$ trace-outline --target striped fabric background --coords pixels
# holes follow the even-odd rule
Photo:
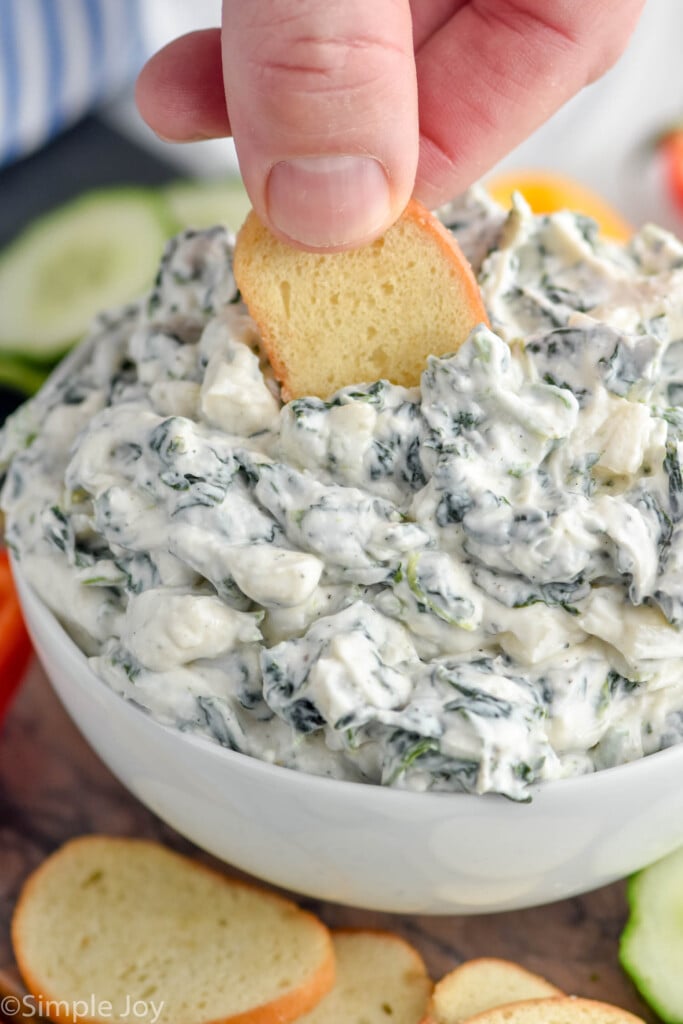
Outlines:
[[[144,45],[141,4],[146,0],[0,0],[0,165],[31,151],[77,118],[101,98],[110,95],[130,80],[142,64],[147,49]]]

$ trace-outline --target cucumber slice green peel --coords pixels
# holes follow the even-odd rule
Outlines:
[[[91,192],[58,208],[30,225],[0,255],[0,351],[38,362],[54,361],[85,333],[93,317],[102,310],[124,304],[138,298],[152,283],[164,246],[174,227],[164,200],[152,190],[137,188],[117,188]]]
[[[621,937],[619,955],[622,966],[649,1005],[668,1024],[683,1024],[683,847],[635,875],[629,880],[628,891],[630,915]]]

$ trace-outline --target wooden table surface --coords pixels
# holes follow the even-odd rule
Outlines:
[[[153,837],[181,851],[194,853],[211,864],[211,860],[150,813],[117,782],[81,737],[56,698],[37,664],[31,669],[0,733],[0,968],[12,963],[8,924],[22,880],[43,858],[69,837],[92,832]],[[465,959],[480,956],[495,956],[513,959],[544,976],[566,991],[615,1003],[651,1021],[656,1020],[643,1004],[617,964],[618,937],[627,913],[623,882],[595,892],[541,908],[473,917],[401,916],[362,911],[306,899],[297,900],[320,915],[328,925],[385,928],[401,933],[419,949],[435,979]]]

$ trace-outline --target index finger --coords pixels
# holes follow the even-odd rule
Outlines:
[[[544,0],[472,0],[424,43],[417,56],[420,121],[420,154],[415,195],[432,208],[460,192],[484,174],[494,163],[530,134],[575,93],[607,70],[622,52],[644,5],[644,0],[560,0],[551,4]]]

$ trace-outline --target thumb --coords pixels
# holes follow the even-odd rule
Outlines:
[[[337,250],[360,245],[378,236],[397,218],[409,200],[414,184],[418,154],[417,92],[409,2],[403,0],[223,0],[223,74],[230,122],[244,180],[256,212],[279,236],[309,249]]]

